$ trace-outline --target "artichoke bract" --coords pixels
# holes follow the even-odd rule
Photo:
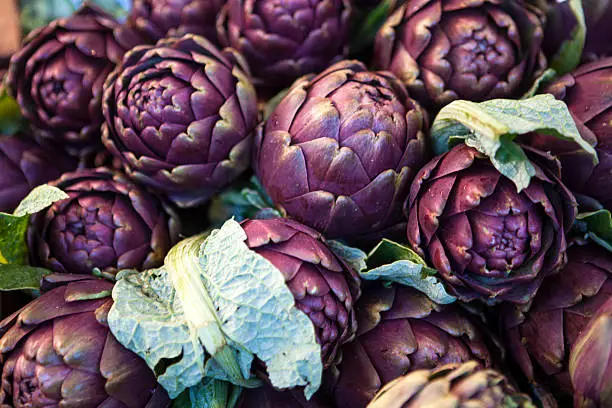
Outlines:
[[[67,173],[50,184],[63,190],[70,198],[55,202],[51,207],[32,216],[28,233],[28,244],[32,264],[43,266],[58,273],[91,274],[94,268],[110,274],[116,274],[118,270],[130,268],[140,270],[162,265],[166,254],[178,238],[178,220],[172,211],[157,197],[131,182],[124,176],[104,168]]]
[[[112,302],[110,295],[113,287],[111,282],[91,278],[66,275],[59,276],[49,275],[42,286],[49,290],[0,323],[0,366],[2,370],[2,385],[0,391],[0,406],[18,408],[52,406],[89,408],[105,407],[122,408],[162,408],[170,405],[168,395],[157,383],[154,375],[139,357],[119,344],[110,331],[105,319]]]
[[[367,408],[415,408],[427,406],[434,407],[479,408],[498,408],[502,407],[527,408],[535,408],[528,396],[520,393],[515,389],[504,375],[494,369],[483,369],[475,360],[461,364],[450,364],[431,370],[418,370],[397,379],[383,387]]]
[[[606,58],[599,61],[583,65],[573,72],[561,77],[541,91],[552,95],[566,103],[583,139],[595,147],[599,160],[599,164],[594,164],[592,158],[575,143],[550,136],[538,134],[530,136],[527,143],[541,150],[550,151],[558,157],[562,165],[562,180],[574,192],[596,200],[605,207],[612,210],[612,179],[610,175],[612,168],[612,128],[608,125],[612,118],[612,103],[604,96],[612,93],[612,58]]]
[[[0,211],[9,213],[13,211],[24,197],[35,187],[57,178],[65,172],[74,170],[77,166],[77,161],[62,152],[39,146],[35,141],[28,137],[21,136],[0,136]]]
[[[505,301],[524,304],[532,298],[544,277],[557,272],[566,262],[566,234],[572,226],[577,210],[575,196],[559,181],[559,163],[535,150],[526,150],[535,172],[528,187],[519,192],[513,182],[498,172],[487,157],[465,144],[461,144],[434,159],[423,167],[413,182],[405,208],[408,219],[407,235],[409,243],[416,252],[430,261],[444,279],[452,293],[463,301],[480,300],[490,303]]]
[[[254,89],[248,77],[248,70],[241,57],[230,49],[220,51],[202,37],[188,34],[180,38],[165,39],[152,46],[139,46],[127,53],[122,63],[107,79],[104,89],[103,111],[106,120],[103,129],[103,141],[108,150],[123,161],[126,173],[139,182],[158,190],[182,208],[199,205],[239,176],[249,167],[253,133],[257,120],[257,101]]]
[[[378,284],[365,290],[356,307],[358,323],[357,339],[342,348],[342,360],[337,373],[330,374],[328,381],[333,396],[337,405],[344,408],[363,408],[385,384],[411,371],[422,369],[431,369],[449,363],[458,363],[475,360],[485,367],[491,367],[494,358],[484,337],[485,333],[475,321],[457,304],[439,305],[432,301],[424,294],[412,288],[397,285],[389,287]]]
[[[13,55],[8,72],[8,91],[19,103],[23,115],[37,131],[42,140],[52,140],[74,155],[83,155],[101,147],[100,129],[103,119],[101,107],[102,87],[107,76],[121,60],[125,51],[141,41],[132,31],[122,29],[114,18],[100,9],[85,5],[70,17],[56,20],[45,26],[30,33],[20,51]]]
[[[533,81],[546,68],[546,61],[541,50],[543,35],[543,12],[521,0],[514,1],[498,0],[409,0],[394,12],[380,29],[376,37],[374,63],[377,68],[390,70],[406,85],[412,97],[427,107],[437,109],[457,99],[467,99],[475,102],[496,98],[518,97],[529,89]]]
[[[185,34],[195,34],[203,36],[216,43],[216,18],[225,0],[134,0],[128,19],[132,26],[151,42],[156,42],[165,37],[183,36]]]
[[[282,218],[263,220],[246,220],[241,225],[247,236],[246,244],[252,250],[265,258],[275,266],[284,276],[286,283],[294,297],[296,307],[307,315],[314,325],[317,340],[321,347],[322,360],[325,367],[329,366],[335,362],[341,345],[353,339],[357,328],[354,310],[354,305],[360,294],[360,280],[356,272],[332,252],[321,235],[317,232],[293,220]]]
[[[569,353],[578,337],[595,313],[612,295],[612,255],[607,251],[594,244],[583,246],[573,246],[567,251],[568,263],[561,272],[544,280],[531,304],[524,308],[511,307],[503,310],[503,336],[510,352],[529,381],[533,383],[543,383],[558,394],[568,396],[574,394],[569,375]]]
[[[222,44],[233,47],[245,56],[252,70],[257,85],[280,89],[290,84],[296,79],[305,74],[318,72],[324,69],[334,61],[342,58],[348,53],[347,37],[352,9],[350,0],[296,0],[290,1],[268,0],[228,0],[217,20],[217,31]]]
[[[609,298],[596,312],[587,326],[577,339],[570,356],[569,368],[574,391],[574,408],[603,408],[612,406],[612,394],[611,390],[612,380],[612,298]]]
[[[235,408],[332,408],[335,407],[322,396],[317,394],[309,400],[306,400],[302,392],[295,390],[279,391],[268,385],[262,387],[251,389],[244,389]]]
[[[332,66],[317,76],[304,78],[296,82],[270,116],[266,124],[257,129],[254,166],[261,182],[276,205],[280,207],[290,216],[320,231],[327,237],[353,238],[393,227],[402,221],[401,203],[407,195],[410,183],[421,166],[428,159],[425,138],[427,124],[426,113],[408,95],[405,88],[389,72],[371,72],[359,61],[342,61]]]

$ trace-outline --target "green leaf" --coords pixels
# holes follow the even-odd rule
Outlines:
[[[227,190],[214,198],[209,209],[209,220],[215,225],[220,225],[228,219],[233,218],[239,221],[246,219],[278,218],[283,216],[282,212],[275,208],[273,201],[268,195],[256,176],[252,176],[248,183],[238,185],[233,188]]]
[[[245,243],[246,235],[236,220],[229,220],[219,230],[215,230],[206,238],[198,235],[182,241],[169,252],[164,267],[138,274],[134,271],[121,272],[113,293],[114,303],[109,313],[108,321],[112,332],[122,344],[142,357],[158,376],[158,380],[173,398],[208,377],[229,381],[237,385],[248,387],[257,386],[259,382],[250,378],[250,366],[254,355],[265,363],[271,383],[278,388],[304,387],[308,398],[319,388],[322,374],[321,349],[316,340],[314,327],[307,315],[296,308],[294,299],[280,271],[264,258],[249,249]]]
[[[354,23],[351,36],[350,49],[350,53],[358,53],[372,45],[376,36],[377,32],[397,6],[398,0],[384,0],[374,9],[366,13],[357,10],[355,14]]]
[[[43,277],[51,273],[48,269],[41,268],[23,265],[0,264],[0,291],[27,290],[40,290],[40,282]]]
[[[240,396],[242,389],[227,382],[211,379],[205,379],[196,385],[186,390],[182,393],[172,403],[171,408],[234,408]]]
[[[423,259],[411,249],[398,243],[391,241],[387,239],[383,239],[369,254],[367,260],[368,269],[360,274],[363,280],[380,280],[386,282],[391,282],[414,288],[424,293],[435,302],[439,304],[447,304],[455,302],[456,298],[446,292],[444,286],[437,277],[437,272],[435,269],[428,267]]]
[[[570,72],[579,65],[585,43],[587,30],[583,8],[582,4],[582,0],[570,0],[565,2],[568,5],[572,15],[575,19],[576,24],[571,33],[559,33],[559,35],[568,36],[566,40],[561,44],[560,48],[549,63],[549,66],[553,69],[560,75]],[[557,5],[557,10],[560,8]]]
[[[455,144],[462,141],[489,157],[492,163],[498,171],[513,181],[519,191],[527,187],[535,171],[522,149],[512,141],[516,136],[534,132],[546,134],[577,143],[584,151],[591,155],[594,163],[599,162],[594,148],[581,137],[566,105],[549,94],[544,94],[521,100],[496,99],[478,103],[462,100],[455,101],[444,107],[437,115],[431,129],[431,136],[436,154],[441,154],[447,151]]]
[[[29,216],[44,209],[57,201],[67,197],[65,193],[54,187],[43,185],[35,188],[22,200],[14,214],[9,214],[0,212],[0,264],[17,265],[28,265],[28,252],[26,234],[29,223]],[[15,285],[31,286],[33,277],[41,271],[29,270],[25,267],[21,267],[25,274],[19,274],[19,279],[23,278],[23,283]]]
[[[521,99],[527,99],[532,97],[539,93],[544,87],[557,77],[557,73],[554,69],[548,68],[536,79],[529,90],[523,95]]]
[[[349,266],[357,272],[360,272],[366,269],[367,267],[366,261],[367,257],[366,253],[357,248],[350,247],[337,240],[328,240],[327,243],[328,247],[339,257],[343,259]]]
[[[574,224],[574,231],[582,236],[595,242],[609,251],[612,252],[612,217],[610,211],[601,209],[601,210],[578,214],[578,215]]]
[[[5,135],[13,135],[25,127],[25,120],[21,114],[20,108],[15,99],[10,96],[5,88],[0,84],[0,134]]]

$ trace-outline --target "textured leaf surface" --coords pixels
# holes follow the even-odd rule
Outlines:
[[[462,100],[453,102],[443,108],[436,117],[432,126],[431,135],[436,153],[440,154],[449,150],[454,144],[463,142],[489,157],[496,169],[514,182],[519,191],[527,187],[535,171],[522,149],[512,141],[518,135],[537,132],[576,142],[584,150],[592,156],[594,163],[598,161],[595,149],[581,137],[565,103],[555,99],[550,93],[520,100],[497,99],[478,103]]]
[[[447,304],[452,303],[457,300],[452,295],[448,294],[444,286],[437,277],[437,271],[427,266],[424,260],[410,248],[384,238],[371,252],[368,256],[367,263],[368,269],[360,274],[363,280],[378,280],[396,283],[414,288],[424,293],[435,302],[441,304]]]
[[[319,388],[322,374],[321,350],[316,340],[314,327],[308,316],[295,307],[294,299],[280,271],[264,258],[249,249],[245,243],[246,235],[238,223],[232,219],[206,237],[199,236],[186,239],[173,248],[166,258],[166,266],[139,274],[134,271],[122,271],[113,291],[114,304],[109,314],[109,327],[122,344],[140,355],[157,374],[160,382],[173,398],[207,377],[231,381],[237,385],[248,386],[258,385],[258,381],[249,379],[251,363],[255,355],[265,363],[270,380],[276,388],[305,387],[305,395],[310,396]]]

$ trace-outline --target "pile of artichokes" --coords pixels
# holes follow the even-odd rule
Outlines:
[[[281,408],[546,407],[604,408],[612,406],[612,28],[612,0],[183,0],[73,1],[74,9],[56,10],[38,0],[18,1],[25,32],[19,49],[0,63],[0,407],[183,408]]]

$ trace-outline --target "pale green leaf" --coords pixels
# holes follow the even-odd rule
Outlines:
[[[59,188],[44,184],[36,187],[21,201],[14,213],[15,216],[20,217],[37,213],[50,206],[56,202],[70,197]]]
[[[344,260],[350,267],[357,272],[361,272],[367,268],[366,260],[367,258],[367,254],[359,249],[352,247],[346,245],[339,241],[334,240],[327,241],[328,246],[336,255]]]
[[[594,164],[598,161],[595,149],[581,137],[565,103],[555,99],[552,95],[544,94],[521,100],[498,99],[477,103],[463,100],[455,101],[444,107],[437,115],[432,126],[431,135],[436,153],[440,154],[447,151],[456,143],[462,141],[489,157],[492,163],[499,172],[513,181],[519,191],[527,187],[535,171],[522,149],[512,141],[516,136],[534,132],[551,135],[561,139],[573,141],[592,157]]]

